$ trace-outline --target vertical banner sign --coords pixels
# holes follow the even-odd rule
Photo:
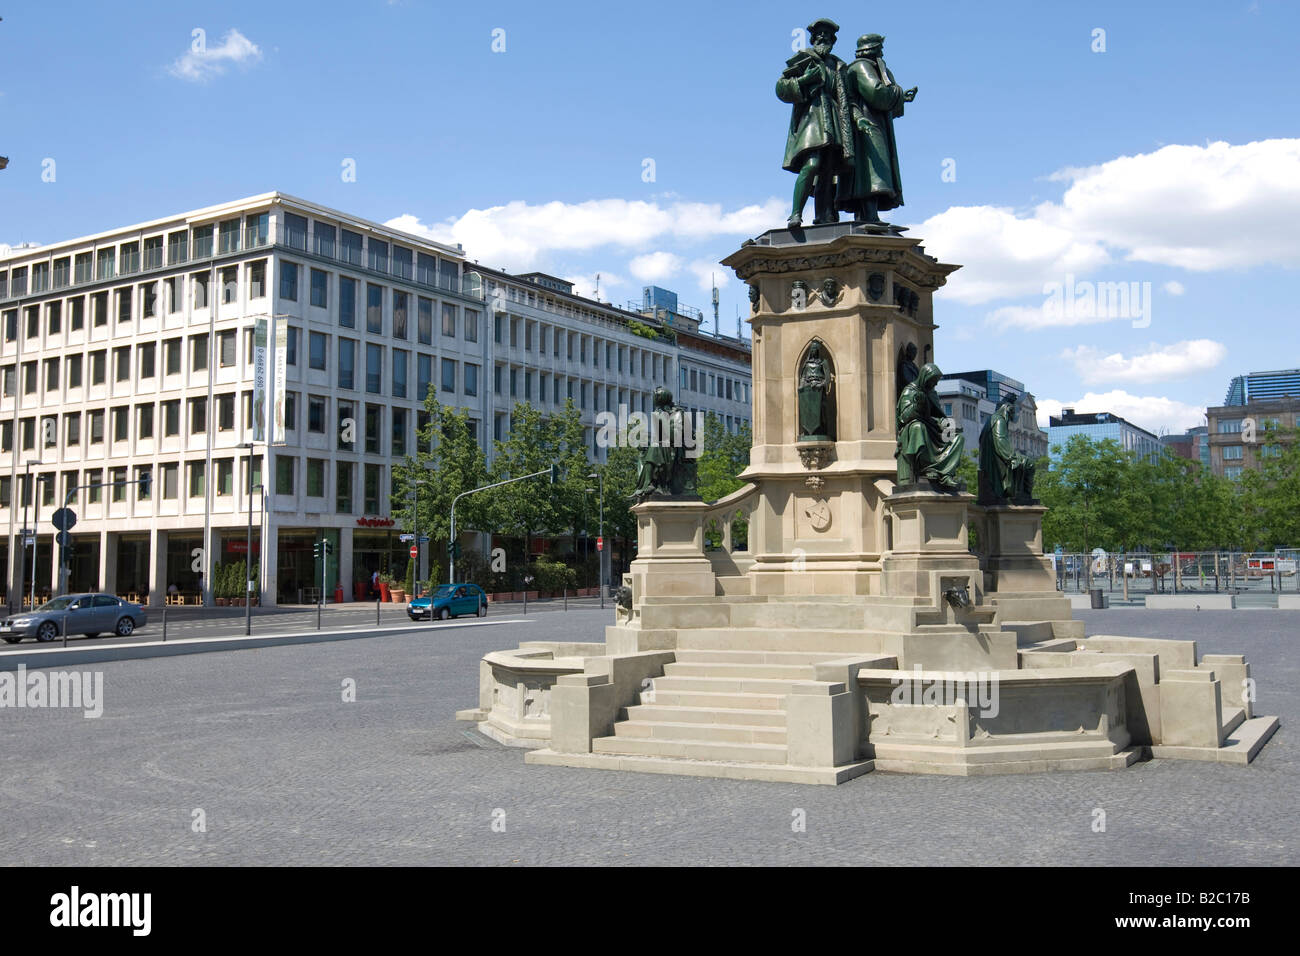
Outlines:
[[[254,331],[253,368],[253,412],[252,416],[253,434],[252,440],[259,443],[266,441],[266,427],[268,420],[267,397],[268,357],[268,319],[259,317],[255,322]]]
[[[287,364],[288,336],[288,327],[284,321],[274,322],[274,343],[273,364],[271,372],[272,392],[273,397],[272,406],[273,419],[271,429],[272,443],[283,444],[286,440]]]

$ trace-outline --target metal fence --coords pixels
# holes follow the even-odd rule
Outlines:
[[[1131,553],[1095,551],[1091,554],[1059,553],[1048,555],[1053,561],[1059,591],[1082,594],[1098,587],[1111,595],[1112,599],[1139,600],[1148,594],[1213,593],[1269,595],[1285,592],[1300,593],[1300,574],[1296,573],[1300,551],[1287,550],[1272,552],[1149,552]]]

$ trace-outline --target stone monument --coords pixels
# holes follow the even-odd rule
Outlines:
[[[1196,654],[1195,642],[1111,636],[1085,638],[1042,552],[1042,506],[1032,499],[1033,473],[1002,438],[1015,406],[1003,402],[981,442],[980,499],[954,478],[961,438],[945,433],[934,396],[934,295],[954,270],[876,214],[903,202],[892,122],[916,91],[899,89],[880,55],[883,38],[866,33],[851,66],[830,54],[838,26],[824,18],[809,26],[814,46],[787,61],[776,95],[794,106],[783,166],[797,174],[791,220],[746,242],[724,261],[749,288],[753,350],[753,442],[743,488],[715,502],[703,503],[673,478],[673,455],[647,449],[637,514],[639,547],[602,643],[533,642],[482,659],[479,706],[459,713],[499,740],[530,748],[529,763],[813,783],[839,783],[873,770],[961,775],[1123,767],[1150,756],[1247,764],[1278,727],[1277,718],[1254,715],[1244,657]],[[805,229],[800,212],[815,197],[817,222]],[[731,539],[737,519],[749,522],[745,546]]]

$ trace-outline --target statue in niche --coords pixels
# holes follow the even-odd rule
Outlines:
[[[1036,462],[1013,450],[1010,435],[1010,426],[1016,421],[1018,413],[1018,396],[1009,394],[1003,396],[981,432],[979,442],[979,501],[983,504],[1005,503],[1030,504],[1036,503],[1033,497],[1033,488]]]
[[[876,302],[880,301],[884,293],[886,276],[881,273],[877,272],[871,274],[868,278],[868,295],[871,301]]]
[[[656,498],[678,498],[696,491],[696,459],[700,435],[696,434],[686,408],[674,404],[671,391],[661,386],[654,389],[652,410],[645,445],[641,447],[637,473],[637,482],[632,496],[637,503]]]
[[[748,285],[748,294],[751,307],[751,313],[756,313],[759,311],[760,299],[760,292],[759,287],[755,284]]]
[[[833,306],[838,299],[840,294],[840,286],[837,280],[832,277],[827,277],[822,282],[818,294],[821,301],[825,306]]]
[[[825,356],[823,343],[815,338],[809,345],[806,356],[799,369],[797,385],[798,399],[798,441],[835,441],[834,378],[829,359]]]
[[[927,362],[919,371],[916,380],[906,385],[898,399],[896,421],[898,436],[896,455],[898,485],[915,485],[924,479],[938,490],[950,492],[963,491],[964,485],[956,475],[964,448],[964,436],[945,424],[948,420],[935,390],[942,374],[936,365]]]
[[[904,347],[900,349],[896,364],[896,400],[902,393],[905,386],[915,381],[919,373],[919,368],[916,362],[917,352],[917,347],[915,343],[909,341]]]

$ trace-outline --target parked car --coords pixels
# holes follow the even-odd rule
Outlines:
[[[5,642],[13,644],[31,636],[40,642],[50,642],[63,634],[65,619],[68,634],[80,634],[94,638],[103,633],[112,633],[125,638],[146,623],[146,614],[141,606],[104,593],[84,593],[56,597],[30,612],[15,614],[0,620],[0,636]]]
[[[482,617],[486,615],[488,602],[485,592],[477,585],[470,583],[441,585],[430,594],[413,600],[408,603],[407,612],[412,620],[435,618],[440,620],[470,614]]]

